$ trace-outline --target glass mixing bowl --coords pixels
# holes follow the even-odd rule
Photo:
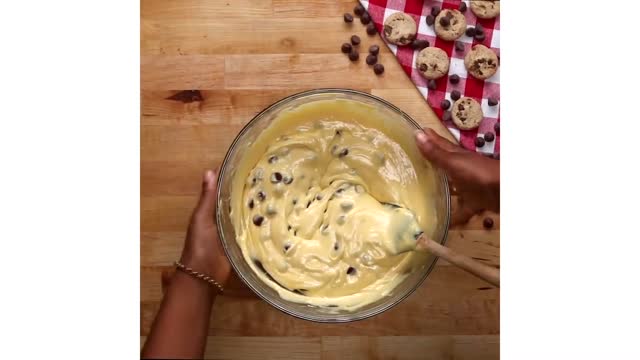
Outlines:
[[[387,296],[354,311],[336,311],[335,309],[318,307],[288,301],[283,299],[257,276],[246,262],[236,241],[236,234],[230,218],[230,203],[232,183],[236,166],[245,152],[266,127],[282,112],[316,101],[337,99],[359,102],[372,106],[384,116],[385,120],[383,127],[406,132],[405,136],[412,139],[414,131],[421,128],[414,120],[395,106],[384,100],[366,93],[345,89],[318,89],[291,95],[271,105],[255,116],[239,133],[230,147],[223,161],[219,175],[217,223],[218,232],[227,256],[235,271],[247,286],[268,303],[287,314],[310,321],[335,323],[355,321],[379,314],[389,309],[406,298],[420,286],[435,265],[437,257],[431,257],[422,269],[413,272]],[[446,240],[450,217],[450,197],[447,179],[442,172],[434,170],[436,188],[433,192],[436,212],[438,219],[433,239],[443,244]]]

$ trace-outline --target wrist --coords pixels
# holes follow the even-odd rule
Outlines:
[[[180,262],[186,266],[211,277],[222,286],[225,286],[229,277],[229,271],[224,269],[224,266],[216,266],[227,259],[218,260],[216,256],[209,254],[208,255],[202,254],[197,254],[185,251],[180,258]]]

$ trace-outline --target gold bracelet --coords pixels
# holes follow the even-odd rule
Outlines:
[[[219,293],[222,294],[223,292],[223,288],[221,284],[220,284],[211,277],[202,273],[195,271],[191,268],[186,266],[180,262],[179,261],[175,261],[174,263],[177,269],[178,269],[186,273],[199,279],[201,279],[205,281],[211,285],[215,285],[219,290]]]

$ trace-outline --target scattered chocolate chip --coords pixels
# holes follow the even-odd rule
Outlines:
[[[364,12],[360,18],[361,23],[364,25],[366,25],[370,23],[371,22],[371,18],[369,14],[366,12]]]
[[[347,274],[350,275],[354,275],[356,273],[356,269],[355,268],[350,266],[347,270]]]
[[[489,97],[488,101],[488,105],[490,106],[494,106],[498,105],[499,101],[494,97]]]
[[[377,63],[377,56],[375,55],[369,54],[366,59],[366,63],[369,65],[373,65]]]
[[[354,19],[352,15],[349,13],[345,13],[343,17],[344,18],[344,22],[348,23],[352,23]]]
[[[435,80],[434,79],[430,79],[429,81],[428,79],[427,87],[428,89],[435,90],[437,88],[437,84]]]
[[[464,43],[460,41],[456,41],[455,44],[455,50],[458,52],[463,52],[465,49]]]
[[[463,13],[466,12],[467,8],[467,6],[465,2],[461,2],[459,6],[459,9],[458,10]]]
[[[264,201],[266,199],[266,195],[263,191],[259,191],[256,195],[256,197],[259,199],[257,200]]]
[[[490,132],[488,132],[484,134],[484,139],[486,142],[490,142],[494,141],[495,137],[494,133]]]
[[[470,27],[466,29],[465,34],[470,37],[474,37],[476,34],[476,29],[474,27]]]
[[[430,44],[429,41],[425,40],[418,39],[414,39],[412,43],[411,42],[411,47],[416,50],[421,50],[425,48],[429,47]]]
[[[500,123],[498,122],[497,121],[494,125],[494,130],[496,134],[496,135],[500,135]]]
[[[369,53],[373,55],[378,55],[380,49],[378,45],[371,45],[369,48]]]
[[[439,22],[442,27],[449,27],[450,25],[450,19],[447,17],[445,16],[440,18]]]
[[[377,32],[377,30],[374,24],[375,23],[369,23],[366,28],[366,31],[368,35],[375,35]]]
[[[344,148],[338,155],[339,157],[343,157],[349,154],[347,153],[349,152],[347,148]]]
[[[433,6],[431,9],[430,14],[435,17],[436,16],[441,12],[439,11],[441,11],[439,6]]]
[[[273,172],[270,178],[271,183],[279,183],[283,178],[282,174],[279,172]]]
[[[256,215],[253,217],[253,221],[254,225],[259,226],[263,223],[264,217],[260,215]]]
[[[347,43],[343,43],[341,47],[341,51],[346,54],[347,54],[351,52],[352,48],[351,44]]]
[[[489,217],[486,217],[483,221],[483,227],[487,229],[491,229],[493,227],[494,223],[493,219]]]
[[[481,42],[485,40],[485,38],[486,38],[484,33],[479,33],[481,34],[476,34],[475,37],[476,40]]]
[[[374,65],[373,69],[375,74],[378,75],[382,75],[380,74],[384,73],[384,66],[382,64],[378,63]]]
[[[475,140],[475,146],[478,147],[483,147],[485,144],[485,140],[481,137],[476,137]]]
[[[455,101],[457,101],[461,96],[461,95],[460,91],[456,90],[453,90],[450,95],[451,99]]]
[[[356,35],[352,35],[350,39],[352,45],[353,44],[355,46],[359,45],[361,41],[361,39]]]
[[[200,91],[198,90],[185,90],[177,93],[165,99],[170,100],[179,101],[185,103],[200,102],[204,100]]]
[[[451,104],[449,100],[444,99],[444,100],[441,101],[440,106],[443,110],[447,110],[450,106]]]
[[[454,84],[458,84],[460,80],[460,79],[459,75],[455,74],[454,74],[449,77],[449,79],[450,83]]]
[[[361,16],[365,11],[364,7],[360,4],[356,5],[353,11],[356,16]]]
[[[431,26],[433,25],[435,21],[435,17],[432,15],[427,15],[425,19],[427,25]]]
[[[359,58],[359,54],[354,48],[349,54],[349,59],[352,61],[357,61]]]
[[[271,164],[275,163],[278,159],[279,158],[275,155],[273,155],[269,157],[268,162]]]
[[[477,23],[479,24],[476,24],[475,29],[476,34],[484,33],[484,28],[481,24]]]
[[[452,117],[451,116],[451,112],[449,111],[444,111],[442,116],[442,120],[445,121],[451,121]]]

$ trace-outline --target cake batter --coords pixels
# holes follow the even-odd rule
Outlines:
[[[352,310],[376,301],[387,295],[411,272],[422,268],[428,261],[428,254],[412,252],[394,256],[389,246],[398,237],[412,238],[423,231],[430,235],[437,220],[430,192],[433,188],[434,175],[430,167],[415,150],[410,132],[406,139],[398,127],[389,127],[370,105],[342,100],[312,102],[280,115],[247,150],[234,176],[231,217],[237,234],[237,241],[246,260],[257,274],[284,299],[306,304]]]

